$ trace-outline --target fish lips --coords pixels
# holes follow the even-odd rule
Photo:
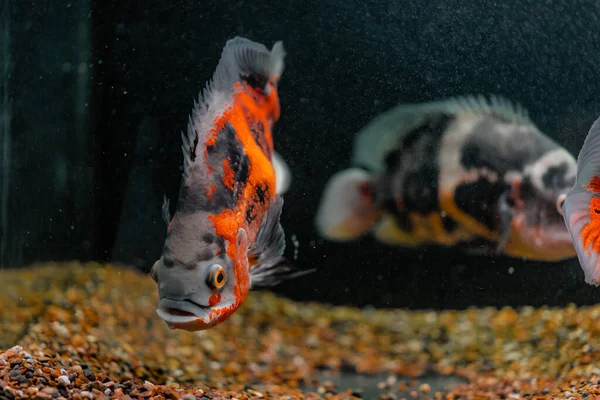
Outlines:
[[[518,212],[513,218],[511,235],[523,246],[527,247],[532,253],[530,258],[551,261],[558,261],[575,257],[576,251],[569,233],[563,221],[545,224],[527,224],[524,212]]]
[[[156,312],[167,324],[172,329],[181,329],[191,331],[207,329],[215,325],[212,319],[212,315],[213,311],[211,307],[201,305],[189,300],[175,300],[166,298],[162,298],[159,302]]]

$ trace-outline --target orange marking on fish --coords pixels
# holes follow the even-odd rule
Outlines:
[[[256,238],[263,217],[269,208],[270,202],[275,197],[275,174],[271,161],[263,152],[254,137],[250,129],[250,122],[258,120],[263,123],[265,139],[269,147],[273,148],[271,129],[272,122],[278,119],[280,111],[276,86],[272,86],[268,97],[263,95],[252,97],[253,89],[244,83],[238,83],[234,85],[232,106],[227,109],[221,116],[221,121],[213,126],[223,128],[227,122],[232,126],[237,140],[242,145],[249,162],[247,182],[234,182],[235,176],[227,162],[223,162],[224,171],[223,184],[231,188],[237,184],[241,193],[235,206],[231,209],[227,209],[217,214],[208,216],[215,228],[215,233],[227,242],[226,252],[230,259],[234,261],[234,273],[235,281],[234,294],[237,301],[229,307],[215,308],[211,311],[217,314],[219,320],[224,320],[244,301],[249,291],[250,283],[249,267],[245,261],[247,250],[238,248],[237,239],[237,233],[240,228],[244,228],[248,236],[248,246],[253,243]],[[259,185],[264,186],[270,196],[263,204],[257,200],[255,194]],[[247,223],[244,216],[251,204],[258,215],[251,223]]]
[[[214,195],[216,192],[216,186],[215,184],[211,184],[210,186],[205,189],[206,194],[208,199],[211,200],[213,199]]]
[[[234,294],[237,305],[241,304],[245,299],[248,293],[250,285],[248,271],[243,271],[244,265],[240,265],[239,249],[236,242],[238,229],[242,226],[242,214],[229,209],[227,209],[216,215],[209,215],[208,217],[214,224],[217,235],[223,237],[227,242],[226,252],[234,264],[234,273],[235,281]]]
[[[168,225],[167,230],[168,234],[171,231],[173,223],[173,218]]]
[[[212,129],[210,130],[204,143],[204,146],[213,146],[216,144],[217,138],[218,133],[223,130],[228,121],[227,115],[231,111],[232,107],[226,107],[221,114],[218,115],[214,120]]]
[[[212,307],[213,306],[221,301],[221,295],[222,294],[218,293],[210,296],[208,303],[208,305]]]
[[[600,237],[600,198],[594,197],[590,201],[589,206],[590,222],[586,223],[579,234],[579,236],[588,255],[592,255],[588,248],[591,244],[593,249],[596,253],[600,253],[600,241],[598,240]]]
[[[583,187],[589,190],[588,191],[588,192],[595,193],[600,193],[600,178],[597,176],[593,176],[588,185],[584,185]]]
[[[207,133],[206,138],[203,144],[204,152],[203,150],[204,160],[203,166],[206,171],[208,171],[209,176],[212,172],[212,167],[208,163],[208,147],[216,145],[218,133],[223,130],[228,121],[227,116],[228,113],[231,109],[231,107],[226,107],[225,110],[216,117],[213,123],[213,125],[209,132]]]
[[[232,190],[234,189],[235,184],[234,177],[235,179],[235,174],[229,163],[230,159],[226,159],[222,161],[223,171],[223,177],[222,181],[224,185],[228,188]]]

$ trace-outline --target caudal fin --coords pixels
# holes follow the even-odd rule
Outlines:
[[[291,172],[289,167],[281,155],[275,151],[273,151],[272,161],[275,172],[276,180],[276,193],[280,195],[284,194],[288,189],[291,183]]]
[[[598,228],[600,234],[600,220],[592,221],[590,214],[593,210],[590,204],[593,198],[600,196],[600,185],[598,185],[600,174],[600,118],[598,118],[592,126],[585,140],[578,157],[577,166],[577,178],[574,186],[566,197],[562,207],[563,216],[577,252],[578,258],[583,269],[586,283],[596,286],[600,286],[600,261],[597,249],[600,248],[600,235],[596,237],[595,232]],[[585,243],[590,234],[592,240]]]
[[[340,172],[333,176],[326,186],[316,215],[315,222],[318,233],[325,238],[337,241],[345,241],[355,239],[369,231],[380,216],[380,213],[372,202],[372,192],[370,175],[362,169],[352,168]]]

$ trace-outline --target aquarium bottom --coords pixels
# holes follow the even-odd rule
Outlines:
[[[1,270],[0,279],[4,284],[0,297],[0,398],[71,399],[113,398],[256,399],[264,398],[337,399],[366,398],[401,399],[449,399],[588,398],[600,394],[600,307],[472,309],[461,311],[422,311],[361,309],[291,301],[268,292],[252,292],[241,308],[229,320],[211,330],[194,333],[170,330],[155,314],[156,288],[150,277],[126,268],[93,264],[66,263],[39,265],[20,270]]]

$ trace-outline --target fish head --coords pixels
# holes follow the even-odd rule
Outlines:
[[[215,326],[226,320],[241,305],[249,290],[249,271],[247,257],[247,237],[244,230],[240,229],[236,238],[235,234],[231,243],[214,234],[214,229],[199,215],[183,215],[176,213],[166,240],[161,257],[153,265],[151,275],[157,284],[159,299],[157,313],[171,328],[192,331],[204,330]]]
[[[575,159],[569,152],[562,148],[558,148],[546,153],[534,163],[528,165],[521,176],[510,179],[511,188],[509,197],[513,211],[509,239],[504,251],[508,255],[546,261],[555,261],[574,257],[576,252],[563,218],[561,209],[568,191],[574,186],[577,168]]]

